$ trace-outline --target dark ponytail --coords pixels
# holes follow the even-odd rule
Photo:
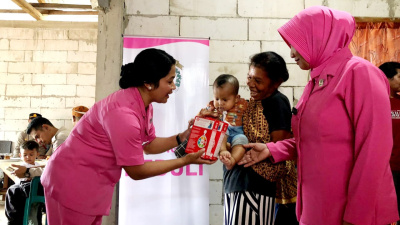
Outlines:
[[[119,81],[119,86],[124,89],[131,87],[138,87],[144,85],[145,83],[149,84],[153,84],[156,89],[159,85],[159,80],[168,75],[171,69],[171,66],[175,65],[176,60],[170,55],[163,50],[151,48],[152,49],[146,49],[140,52],[135,58],[134,62],[126,64],[121,67],[121,77]]]

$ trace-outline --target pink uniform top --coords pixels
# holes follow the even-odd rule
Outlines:
[[[152,122],[153,114],[151,104],[146,110],[140,94],[137,88],[129,88],[117,91],[94,105],[81,119],[68,138],[51,157],[41,178],[45,191],[67,208],[89,215],[108,215],[111,207],[111,203],[114,187],[120,178],[122,166],[129,166],[140,165],[144,163],[143,152],[143,143],[150,142],[155,139],[155,130]]]
[[[312,7],[303,11],[278,30],[287,43],[291,45],[309,62],[312,69],[311,79],[297,105],[297,114],[292,116],[292,123],[294,138],[274,143],[267,143],[273,158],[276,162],[297,158],[298,166],[298,186],[297,217],[301,224],[341,225],[343,221],[361,225],[388,224],[398,220],[396,196],[389,164],[389,160],[392,148],[391,122],[389,96],[389,87],[387,79],[381,71],[366,60],[353,56],[347,47],[354,32],[354,20],[349,14],[324,7]],[[313,31],[306,32],[311,26]]]

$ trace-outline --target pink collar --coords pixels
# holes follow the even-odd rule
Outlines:
[[[132,87],[125,90],[132,94],[133,98],[137,100],[138,101],[134,101],[134,104],[138,104],[141,113],[144,118],[147,116],[147,112],[145,107],[144,102],[140,93],[137,87]],[[151,105],[152,104],[149,104],[149,108]]]

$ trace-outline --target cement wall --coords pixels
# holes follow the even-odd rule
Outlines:
[[[72,117],[71,110],[74,106],[83,105],[90,107],[94,104],[95,96],[97,39],[97,23],[44,22],[34,22],[0,21],[0,140],[15,140],[17,132],[24,130],[27,126],[29,113],[36,112],[47,118],[57,127],[65,126],[72,129]]]

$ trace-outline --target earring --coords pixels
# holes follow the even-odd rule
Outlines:
[[[152,87],[151,86],[146,88],[149,90],[152,90]]]

